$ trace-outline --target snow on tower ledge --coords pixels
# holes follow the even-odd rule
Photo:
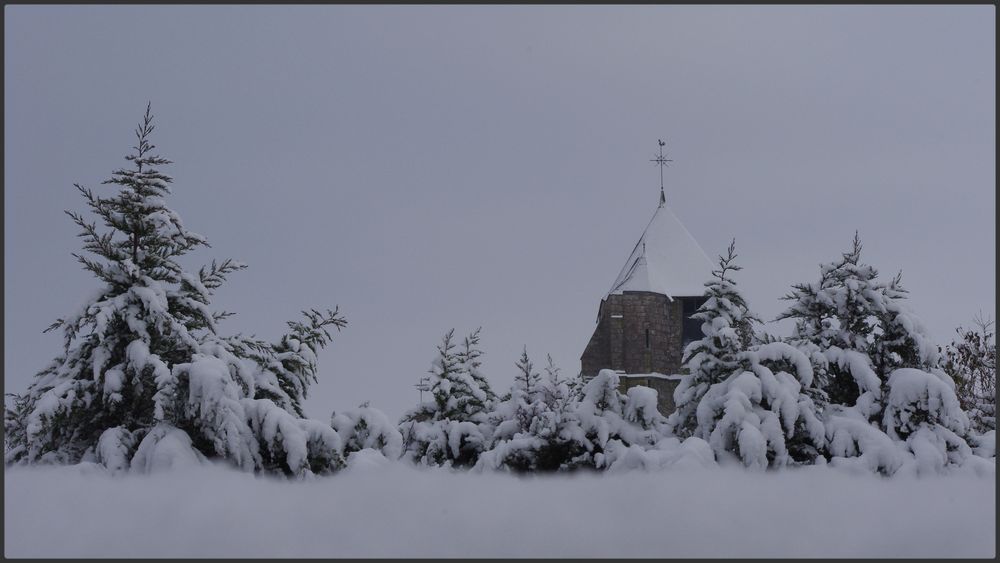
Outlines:
[[[712,271],[712,264],[708,257],[688,231],[662,200],[607,295],[620,294],[625,291],[645,291],[663,294],[672,300],[679,296],[698,296],[703,294],[708,273]]]

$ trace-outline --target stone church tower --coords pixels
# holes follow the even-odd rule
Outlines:
[[[700,322],[689,318],[704,301],[704,284],[711,277],[712,265],[708,257],[666,204],[662,186],[659,204],[610,290],[602,299],[598,311],[596,328],[581,357],[581,373],[586,382],[602,369],[612,369],[619,373],[623,390],[635,385],[644,385],[658,391],[660,413],[666,415],[673,411],[673,391],[680,377],[682,352],[688,342],[702,338]]]

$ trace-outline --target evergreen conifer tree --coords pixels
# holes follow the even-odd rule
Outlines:
[[[561,375],[551,356],[547,356],[546,375],[543,379],[536,371],[525,349],[516,364],[518,372],[511,390],[490,415],[490,422],[493,427],[490,449],[480,456],[477,468],[504,469],[519,472],[545,472],[571,469],[577,465],[577,459],[586,455],[589,444],[583,434],[575,411],[579,404],[566,380]]]
[[[345,322],[336,311],[309,316],[307,324],[292,324],[293,333],[277,346],[241,337],[221,337],[216,323],[230,314],[210,311],[210,299],[227,275],[245,267],[232,260],[217,261],[193,274],[185,270],[178,260],[191,250],[208,245],[205,238],[187,229],[176,212],[165,204],[173,180],[159,169],[171,162],[155,153],[150,137],[154,130],[152,110],[148,105],[132,153],[125,157],[132,165],[115,171],[106,183],[117,187],[117,193],[105,198],[77,184],[77,188],[102,227],[78,212],[66,212],[80,228],[85,254],[73,254],[103,285],[74,315],[55,321],[47,330],[63,330],[63,353],[38,374],[25,395],[15,396],[13,408],[5,413],[5,457],[8,462],[101,462],[113,470],[150,469],[169,452],[186,459],[225,458],[245,469],[280,471],[289,474],[331,471],[340,465],[340,439],[330,427],[297,417],[308,383],[315,379],[315,352],[329,341],[329,334],[316,335],[327,325],[343,326]],[[280,373],[267,368],[281,365]]]
[[[485,408],[490,400],[487,390],[482,388],[470,372],[478,369],[478,330],[465,341],[461,357],[455,352],[454,329],[450,329],[444,336],[437,348],[438,354],[432,362],[430,390],[433,399],[404,414],[400,421],[399,428],[403,436],[404,455],[414,462],[435,465],[447,464],[462,466],[474,464],[483,448],[487,439],[482,432],[486,416]]]
[[[938,370],[941,366],[941,355],[936,345],[932,343],[922,323],[908,308],[905,301],[908,292],[901,283],[902,273],[900,272],[887,283],[881,285],[882,305],[875,316],[878,329],[873,335],[870,350],[874,371],[882,378],[887,380],[892,371],[899,368],[914,368],[926,371]]]
[[[740,355],[750,343],[754,323],[759,322],[751,312],[730,274],[743,268],[735,263],[735,239],[729,246],[726,256],[719,256],[718,269],[712,271],[713,279],[705,283],[706,289],[705,294],[706,300],[692,317],[702,322],[703,338],[690,343],[684,351],[683,363],[688,369],[674,393],[676,409],[671,415],[668,422],[674,434],[680,438],[696,435],[698,424],[697,410],[702,398],[711,386],[721,381],[741,368]],[[707,434],[698,437],[707,439]]]
[[[514,390],[523,396],[527,402],[532,403],[538,399],[541,392],[541,376],[538,372],[534,371],[534,366],[527,354],[526,347],[524,347],[520,358],[516,363],[519,372],[515,375]]]
[[[539,430],[537,417],[543,413],[545,405],[542,400],[541,375],[534,371],[534,366],[529,358],[525,347],[520,358],[515,364],[518,370],[508,397],[496,405],[495,410],[490,413],[489,422],[492,428],[491,437],[491,449],[480,456],[479,466],[503,467],[520,472],[533,470],[536,466],[536,452],[544,445],[544,441],[535,433]]]
[[[873,369],[869,355],[878,324],[877,315],[884,311],[883,289],[877,279],[878,271],[873,267],[861,262],[862,243],[856,231],[851,248],[837,261],[821,265],[821,277],[819,283],[804,283],[793,286],[793,291],[782,298],[793,303],[777,319],[795,318],[796,324],[790,341],[816,360],[817,386],[822,392],[816,396],[823,402],[852,406],[860,396],[859,381],[870,380],[869,374]]]
[[[561,370],[555,363],[551,355],[547,354],[546,361],[546,366],[544,367],[545,377],[542,383],[542,399],[546,405],[551,410],[559,410],[572,400],[572,382],[562,377]]]
[[[880,281],[875,268],[861,261],[862,242],[856,232],[851,247],[838,261],[821,265],[821,280],[814,284],[799,284],[783,298],[792,302],[789,308],[778,317],[795,319],[796,324],[789,342],[808,355],[813,363],[816,376],[811,396],[822,404],[829,403],[846,406],[860,405],[872,420],[881,416],[889,378],[893,370],[900,368],[916,368],[942,375],[939,356],[918,319],[905,306],[906,293],[899,274],[887,282]]]
[[[466,385],[470,392],[458,398],[458,409],[470,417],[476,416],[488,411],[496,397],[483,373],[480,369],[482,352],[480,348],[481,326],[464,338],[460,348],[455,355],[459,373],[467,377]]]

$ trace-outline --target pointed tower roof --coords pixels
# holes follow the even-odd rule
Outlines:
[[[625,291],[646,291],[659,293],[671,298],[682,296],[701,296],[704,292],[704,283],[710,278],[713,267],[711,261],[692,236],[666,204],[661,191],[660,203],[610,290],[607,294],[619,294]]]

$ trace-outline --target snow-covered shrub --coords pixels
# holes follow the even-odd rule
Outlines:
[[[125,472],[129,470],[131,461],[136,447],[135,438],[131,432],[120,426],[105,430],[98,440],[95,452],[96,461],[104,466],[113,473]]]
[[[968,329],[959,327],[956,331],[960,337],[948,345],[945,351],[946,359],[943,368],[956,382],[956,393],[963,408],[969,414],[973,429],[977,432],[987,432],[996,429],[996,362],[997,354],[993,321],[978,316],[975,320],[976,329]]]
[[[489,423],[493,430],[490,449],[481,455],[477,465],[494,469],[502,467],[516,471],[529,471],[535,469],[536,453],[546,442],[541,436],[546,415],[540,374],[535,371],[525,348],[516,364],[518,371],[514,383],[508,396],[497,404],[495,409],[488,416]]]
[[[403,415],[398,426],[402,439],[403,457],[415,463],[462,467],[474,465],[488,445],[490,429],[486,422],[488,409],[492,405],[493,397],[484,377],[478,371],[478,329],[464,341],[462,351],[456,355],[453,329],[447,332],[438,348],[438,354],[432,362],[430,390],[432,398]]]
[[[940,471],[951,465],[961,465],[973,452],[964,438],[968,433],[969,421],[967,415],[961,408],[949,377],[942,374],[934,374],[911,368],[903,368],[893,371],[888,382],[889,390],[883,420],[885,431],[893,440],[903,440],[916,459],[922,471]]]
[[[586,467],[605,469],[611,466],[634,446],[645,450],[654,447],[664,435],[666,423],[662,416],[650,409],[656,403],[654,390],[640,390],[624,395],[619,391],[620,379],[617,373],[611,370],[600,370],[598,374],[583,386],[583,398],[574,406],[573,413],[576,423],[568,429],[567,434],[585,450],[566,464],[568,468]]]
[[[400,424],[399,428],[401,432],[403,443],[403,458],[413,463],[423,465],[438,465],[454,467],[472,467],[478,460],[480,455],[489,444],[483,433],[483,425],[467,421],[456,421],[447,419],[419,421],[411,419]]]
[[[627,390],[623,416],[626,421],[645,430],[653,430],[660,434],[667,432],[667,419],[658,411],[658,396],[656,390],[643,386],[634,386]]]
[[[973,447],[973,453],[978,456],[987,459],[992,458],[995,463],[996,451],[996,434],[995,430],[991,430],[981,435],[970,435],[968,440],[971,447]]]
[[[103,284],[77,312],[49,326],[63,331],[63,353],[38,374],[25,395],[14,396],[12,408],[5,413],[5,460],[9,463],[97,461],[116,473],[133,467],[145,471],[175,463],[221,457],[246,470],[278,471],[293,475],[330,471],[342,465],[339,438],[329,426],[301,418],[301,403],[310,382],[315,381],[317,351],[331,340],[327,327],[342,327],[347,322],[335,311],[305,313],[306,320],[288,323],[291,330],[278,344],[219,335],[217,324],[230,313],[210,311],[211,296],[229,274],[245,267],[229,259],[190,273],[177,260],[187,252],[207,244],[205,238],[186,229],[178,214],[165,205],[172,179],[157,169],[170,162],[151,152],[152,115],[148,106],[134,152],[125,158],[134,166],[115,171],[106,183],[118,186],[117,194],[106,198],[77,185],[91,212],[104,224],[102,229],[79,213],[67,212],[81,230],[85,253],[76,259]]]
[[[168,424],[160,424],[147,431],[142,440],[138,445],[131,459],[130,466],[131,471],[141,473],[152,473],[204,463],[206,458],[196,449],[192,446],[191,439],[188,433]]]
[[[905,439],[922,426],[938,427],[958,435],[965,435],[968,429],[969,421],[966,413],[962,411],[954,391],[952,381],[945,376],[938,375],[911,368],[902,368],[894,371],[889,378],[888,385],[889,391],[882,425],[891,438]]]
[[[338,434],[329,426],[317,420],[301,419],[276,405],[268,399],[242,401],[250,423],[249,427],[256,441],[257,448],[249,447],[245,453],[252,456],[256,453],[260,459],[253,459],[254,466],[294,475],[328,473],[343,467],[342,443]]]
[[[502,469],[520,472],[537,471],[554,471],[566,468],[566,463],[584,451],[584,446],[575,439],[576,419],[572,411],[575,403],[570,383],[560,376],[560,371],[549,356],[544,379],[535,371],[525,349],[516,365],[519,371],[508,397],[497,404],[489,419],[493,432],[489,450],[482,453],[476,467],[480,469]]]
[[[605,468],[609,472],[622,472],[640,469],[649,471],[662,470],[700,470],[717,466],[713,449],[709,444],[700,438],[692,437],[682,440],[669,436],[661,439],[651,448],[646,448],[636,445],[629,446],[616,442],[612,447],[613,452],[608,457],[614,460]]]
[[[761,345],[740,354],[740,360],[749,368],[734,373],[710,388],[699,404],[697,412],[698,426],[694,435],[707,440],[719,457],[732,455],[748,467],[759,469],[813,461],[824,447],[825,431],[812,400],[801,391],[812,383],[811,365],[805,356],[787,344],[776,342]]]
[[[333,413],[331,417],[331,425],[337,432],[343,441],[343,455],[347,456],[363,449],[372,449],[381,453],[387,458],[393,460],[398,459],[402,454],[402,436],[399,430],[382,411],[369,406],[367,401],[356,410],[342,413]]]
[[[829,462],[831,466],[856,468],[863,472],[872,472],[888,476],[894,474],[904,465],[907,457],[899,442],[895,442],[877,426],[868,421],[867,417],[855,408],[838,405],[830,405],[824,419],[824,425],[827,437],[827,449],[830,457]]]

